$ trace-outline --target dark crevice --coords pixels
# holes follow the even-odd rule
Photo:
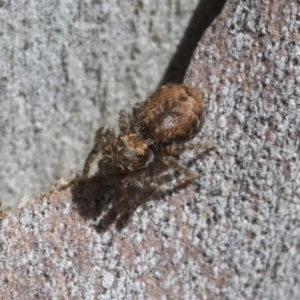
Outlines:
[[[173,83],[182,83],[185,73],[188,67],[193,53],[204,32],[206,29],[220,13],[223,7],[227,0],[200,0],[199,4],[198,4],[181,41],[178,46],[177,50],[169,64],[163,77],[159,85],[163,85],[170,82]]]

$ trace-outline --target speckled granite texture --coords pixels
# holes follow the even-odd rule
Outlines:
[[[296,0],[267,0],[247,1],[229,0],[220,16],[206,32],[195,51],[184,83],[201,88],[206,95],[207,121],[197,140],[216,142],[217,146],[216,152],[203,157],[186,153],[182,162],[199,172],[199,179],[187,188],[149,202],[138,209],[128,226],[119,233],[113,226],[104,232],[98,232],[94,226],[102,216],[98,214],[99,206],[97,195],[101,195],[101,186],[91,183],[86,192],[84,201],[81,190],[73,187],[62,191],[56,191],[37,198],[21,209],[4,217],[0,234],[0,299],[136,299],[299,299],[300,289],[300,160],[299,153],[300,103],[299,90],[300,70],[300,9]],[[177,181],[174,177],[169,188]]]

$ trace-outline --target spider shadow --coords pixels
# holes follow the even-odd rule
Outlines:
[[[96,174],[83,181],[81,179],[74,183],[71,190],[72,192],[73,203],[75,203],[79,214],[86,220],[90,220],[97,225],[97,219],[103,214],[107,214],[112,203],[114,198],[118,195],[118,187],[110,177],[104,177]],[[116,219],[116,215],[111,221],[111,223]]]
[[[124,190],[122,186],[122,179],[119,175],[103,177],[96,173],[95,175],[90,177],[86,181],[78,180],[73,184],[72,189],[73,203],[75,203],[79,214],[86,220],[92,220],[92,224],[98,232],[105,232],[115,221],[116,229],[119,231],[126,227],[131,216],[127,213],[117,214],[115,207],[115,203],[118,203],[118,199],[124,197]],[[146,169],[142,176],[149,177],[155,181],[158,187],[158,188],[149,195],[142,203],[142,205],[150,200],[158,201],[174,194],[187,187],[192,181],[180,181],[180,175],[175,171],[170,171],[171,168],[155,164],[150,168]],[[196,159],[201,159],[206,153],[202,153],[189,161],[189,164]],[[130,201],[130,199],[124,199],[123,201]]]

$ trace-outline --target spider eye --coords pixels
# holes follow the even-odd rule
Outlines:
[[[144,156],[142,154],[138,153],[137,156],[138,158],[142,158]]]

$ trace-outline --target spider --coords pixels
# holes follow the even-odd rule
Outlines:
[[[133,107],[131,115],[122,109],[119,114],[119,123],[120,133],[118,137],[107,127],[100,127],[96,133],[94,146],[86,159],[82,174],[82,180],[87,180],[90,167],[97,155],[101,152],[102,156],[98,164],[98,175],[114,178],[120,195],[114,199],[113,208],[117,217],[128,220],[137,207],[148,199],[158,187],[153,175],[155,166],[170,167],[183,174],[184,178],[179,181],[178,186],[185,186],[198,176],[179,163],[179,157],[186,150],[199,150],[208,151],[214,149],[214,145],[210,143],[192,144],[188,143],[202,128],[205,118],[205,109],[203,101],[203,95],[195,88],[183,85],[168,84],[159,88],[144,102],[136,103]]]

